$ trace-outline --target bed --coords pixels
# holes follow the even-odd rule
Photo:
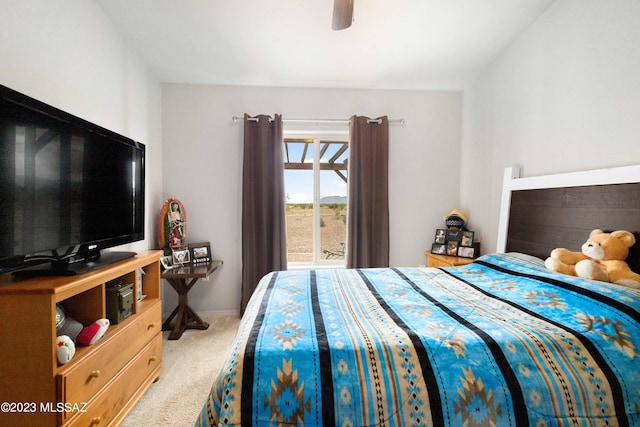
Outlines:
[[[514,217],[524,210],[517,191],[532,191],[515,170],[508,170],[503,196],[498,247],[497,253],[484,255],[467,266],[444,268],[343,269],[273,272],[262,278],[243,317],[236,339],[195,425],[437,425],[459,426],[640,425],[640,290],[557,274],[546,269],[540,256],[528,249],[549,244],[537,237],[545,228],[568,234],[575,225],[525,223]],[[623,176],[610,179],[610,171],[586,183],[602,193],[591,199],[607,199],[604,209],[636,210],[622,227],[636,233],[640,230],[640,189],[622,187],[639,182],[640,167],[613,171]],[[542,215],[542,205],[549,205],[554,213],[565,209],[576,215],[562,190],[559,204],[548,201],[558,196],[533,196],[537,216]],[[570,181],[570,187],[554,186],[569,191],[584,185]],[[554,176],[559,183],[569,176]],[[619,190],[628,195],[609,196]],[[578,208],[585,210],[583,196]]]

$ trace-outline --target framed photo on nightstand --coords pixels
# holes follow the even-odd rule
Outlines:
[[[433,243],[432,246],[431,253],[438,254],[442,254],[442,255],[446,254],[446,245],[444,244]]]
[[[446,240],[446,234],[447,230],[445,229],[436,229],[435,237],[434,239],[434,243],[439,244],[445,244]]]
[[[473,247],[460,246],[458,249],[458,254],[456,254],[460,257],[469,258],[474,258],[475,250],[475,248]]]
[[[460,246],[468,247],[472,247],[473,246],[474,236],[474,232],[472,231],[462,231],[461,236]]]
[[[459,242],[455,241],[448,241],[446,244],[446,254],[452,256],[456,256],[458,252],[458,250]]]
[[[450,229],[446,231],[446,240],[447,242],[451,241],[460,242],[462,235],[462,231],[460,230],[452,230]]]

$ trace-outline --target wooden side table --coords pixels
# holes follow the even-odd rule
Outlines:
[[[425,252],[427,259],[427,267],[449,267],[454,266],[465,265],[473,262],[473,259],[469,258],[436,254],[429,252]]]
[[[207,277],[224,263],[221,261],[211,261],[210,263],[195,265],[189,265],[166,270],[161,274],[161,278],[166,279],[179,295],[178,305],[162,325],[162,331],[171,330],[168,339],[173,340],[180,339],[183,333],[186,329],[195,329],[204,330],[208,328],[209,324],[203,321],[193,309],[188,304],[188,293],[198,280]],[[171,323],[174,318],[176,319],[173,325]]]

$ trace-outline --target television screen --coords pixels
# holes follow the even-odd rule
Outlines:
[[[98,257],[101,249],[144,239],[144,171],[145,149],[144,145],[9,89],[0,85],[0,269],[10,269],[39,262],[52,261],[61,265]]]

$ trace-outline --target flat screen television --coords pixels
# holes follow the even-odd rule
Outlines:
[[[134,252],[102,250],[144,239],[145,145],[0,85],[0,272],[12,271],[17,275],[73,275],[132,256]]]

